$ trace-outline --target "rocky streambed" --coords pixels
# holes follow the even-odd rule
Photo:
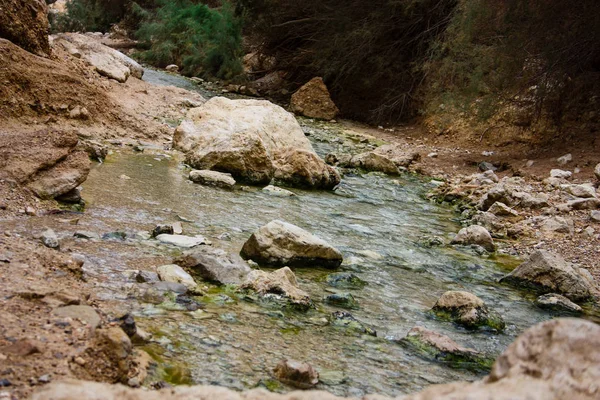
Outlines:
[[[312,367],[305,371],[311,386],[315,381],[312,370],[319,374],[316,387],[341,396],[361,396],[374,393],[391,396],[412,393],[432,384],[476,380],[488,373],[492,362],[521,333],[533,324],[566,314],[537,307],[534,293],[498,282],[522,261],[476,246],[450,244],[461,227],[454,209],[428,200],[426,195],[441,183],[408,173],[390,175],[353,168],[368,165],[379,165],[380,159],[360,156],[347,160],[341,184],[333,191],[267,188],[239,185],[227,188],[199,185],[189,179],[190,170],[182,153],[150,143],[121,147],[115,140],[109,155],[100,163],[95,163],[81,189],[86,211],[67,211],[25,219],[7,220],[5,229],[18,236],[38,236],[52,227],[62,250],[84,255],[83,276],[93,287],[93,298],[110,320],[130,313],[137,327],[136,346],[151,355],[156,364],[143,385],[158,387],[183,384],[216,385],[238,390],[260,387],[284,393],[295,388],[285,379],[278,379],[275,369],[285,358],[307,363]],[[239,286],[236,279],[221,285],[188,268],[194,281],[187,287],[159,281],[169,275],[189,284],[173,266],[189,247],[217,249],[237,256],[253,233],[276,219],[306,230],[338,250],[344,258],[340,267],[331,269],[296,263],[292,275],[282,274],[310,299],[304,307],[293,307],[285,300],[285,289],[270,290],[266,295]],[[302,130],[321,159],[328,154],[364,154],[384,143],[340,129],[338,124],[301,119]],[[144,73],[151,82],[193,88],[192,82],[156,71]],[[248,263],[266,277],[261,284],[268,286],[273,267]],[[187,243],[179,243],[183,236],[169,237],[170,232],[185,235]],[[132,387],[143,383],[129,379]]]

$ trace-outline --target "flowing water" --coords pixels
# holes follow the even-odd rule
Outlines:
[[[274,197],[254,187],[228,191],[194,184],[187,179],[187,170],[176,152],[147,148],[144,153],[114,152],[103,164],[96,164],[83,186],[83,195],[88,205],[79,225],[62,229],[65,237],[80,229],[98,232],[150,230],[156,224],[182,220],[185,235],[202,234],[217,247],[237,253],[254,230],[276,218],[298,225],[331,243],[345,255],[342,270],[351,271],[368,283],[363,289],[341,290],[328,286],[325,278],[331,271],[305,268],[295,270],[301,288],[309,293],[317,308],[304,313],[283,311],[241,299],[233,288],[202,284],[209,295],[197,298],[206,308],[192,312],[169,306],[144,303],[142,286],[134,281],[126,271],[134,269],[152,270],[155,265],[167,264],[181,251],[134,234],[124,241],[94,241],[87,243],[72,239],[69,245],[75,250],[85,244],[88,260],[85,271],[98,282],[94,296],[134,313],[138,325],[154,335],[153,342],[144,348],[161,361],[160,377],[175,383],[215,384],[241,390],[261,385],[279,391],[291,390],[273,381],[271,369],[284,357],[309,362],[321,373],[319,388],[350,397],[370,393],[396,395],[412,392],[432,383],[477,379],[481,375],[423,359],[390,339],[404,337],[409,329],[419,324],[449,336],[461,344],[493,356],[499,354],[522,330],[551,316],[535,307],[525,294],[496,282],[515,265],[515,259],[479,255],[474,250],[426,246],[423,238],[438,236],[447,242],[460,228],[453,210],[424,200],[424,195],[434,184],[410,175],[392,178],[377,174],[347,174],[335,192],[295,190],[296,197]],[[448,290],[465,290],[476,294],[504,317],[508,328],[502,333],[466,331],[449,322],[435,319],[428,312],[441,294]],[[326,294],[350,291],[361,306],[351,313],[360,321],[377,331],[377,337],[356,334],[327,324],[327,316],[338,309],[322,302]],[[338,150],[357,152],[370,146],[338,131],[335,125],[302,121],[319,155]],[[145,76],[154,83],[178,84],[171,75],[154,72]]]

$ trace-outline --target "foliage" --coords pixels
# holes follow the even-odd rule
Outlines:
[[[225,79],[232,79],[242,71],[240,58],[241,54],[241,20],[235,16],[232,7],[226,2],[218,9],[212,9],[203,4],[195,4],[189,0],[159,0],[159,8],[144,21],[136,33],[137,38],[145,45],[146,49],[141,55],[142,60],[156,66],[164,67],[170,64],[176,64],[183,67],[182,72],[189,76],[210,75]]]
[[[52,32],[98,31],[105,32],[109,30],[111,25],[121,20],[125,15],[128,9],[129,1],[125,0],[68,0],[66,4],[67,13],[56,15],[49,13]]]

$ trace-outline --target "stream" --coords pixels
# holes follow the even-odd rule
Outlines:
[[[391,339],[404,337],[411,328],[418,324],[451,337],[460,344],[496,357],[525,329],[553,315],[534,306],[530,295],[496,282],[520,261],[503,255],[482,255],[471,249],[427,245],[428,238],[440,237],[447,243],[460,228],[453,209],[427,201],[424,196],[436,184],[424,178],[408,174],[398,177],[354,172],[344,175],[341,186],[333,192],[290,189],[296,197],[275,197],[255,187],[241,188],[231,191],[194,184],[186,178],[189,171],[177,152],[147,146],[141,154],[125,148],[114,152],[101,164],[95,164],[82,190],[87,207],[77,226],[63,226],[60,232],[74,252],[83,247],[88,261],[84,267],[89,280],[96,283],[94,296],[119,309],[133,313],[139,326],[153,335],[152,342],[142,347],[161,363],[156,377],[175,384],[214,384],[240,390],[260,386],[277,391],[293,390],[275,381],[271,371],[281,359],[290,358],[311,363],[321,374],[317,387],[345,397],[376,393],[392,396],[413,392],[434,383],[477,379],[484,375],[423,359]],[[338,248],[345,255],[341,271],[353,272],[368,284],[360,289],[337,289],[328,285],[325,277],[333,271],[309,268],[294,270],[301,288],[309,293],[317,308],[303,313],[281,310],[245,300],[231,287],[220,287],[199,281],[208,295],[196,298],[205,308],[189,312],[175,304],[150,304],[144,301],[143,287],[132,278],[130,270],[153,270],[157,266],[170,263],[182,250],[149,239],[143,234],[158,224],[182,221],[184,235],[204,235],[218,248],[237,253],[253,231],[274,219],[281,219],[304,228]],[[464,330],[447,321],[437,320],[428,311],[446,290],[464,290],[474,293],[503,316],[508,326],[503,333]],[[320,157],[330,152],[358,153],[374,145],[339,129],[336,124],[299,120]],[[323,297],[335,292],[350,292],[358,300],[359,308],[351,311],[355,318],[377,331],[377,337],[356,334],[327,324],[327,316],[339,309],[323,303]],[[144,78],[152,83],[174,85],[207,94],[187,79],[155,71],[147,71]],[[118,231],[127,232],[127,240],[84,240],[71,238],[76,229],[104,233]]]

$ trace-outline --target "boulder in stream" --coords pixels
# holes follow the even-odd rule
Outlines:
[[[187,163],[195,168],[202,170],[212,170],[230,173],[235,179],[253,184],[268,184],[276,174],[278,179],[289,184],[307,186],[311,188],[331,189],[339,183],[339,176],[335,170],[327,165],[317,156],[294,116],[275,104],[265,100],[232,100],[222,97],[214,97],[201,106],[189,110],[185,118],[176,130],[173,139],[173,147],[185,153]]]
[[[501,279],[501,282],[522,286],[530,287],[548,293],[556,293],[561,294],[573,301],[584,301],[592,297],[592,284],[587,277],[577,271],[571,264],[566,262],[562,257],[544,250],[538,250],[531,254],[529,260],[520,265],[508,275]]]
[[[336,268],[340,266],[343,260],[342,254],[336,249],[323,240],[315,236],[301,228],[286,222],[278,220],[274,220],[254,232],[243,246],[240,254],[245,259],[250,259],[260,264],[280,266],[301,267],[315,267]]]
[[[206,280],[216,282],[220,284],[239,284],[244,281],[251,270],[247,264],[239,255],[228,253],[226,251],[206,246],[202,246],[192,250],[187,251],[180,257],[175,260],[174,263],[201,277]]]
[[[327,285],[338,288],[353,289],[360,289],[364,287],[367,283],[356,275],[352,273],[348,272],[342,272],[338,273],[329,274],[326,278]]]
[[[475,295],[468,292],[460,291],[447,291],[438,299],[432,310],[438,317],[449,319],[469,329],[481,329],[499,331],[504,330],[505,324],[501,316],[494,311],[489,309],[483,301]]]
[[[463,347],[447,336],[420,326],[416,326],[409,331],[406,337],[402,338],[398,342],[417,352],[421,356],[425,358],[443,362],[452,367],[461,368],[478,371],[490,369],[494,360],[473,349]]]
[[[565,297],[561,295],[554,293],[550,293],[543,295],[539,296],[535,301],[535,305],[543,309],[547,309],[555,311],[564,311],[574,313],[580,313],[582,310],[582,308]]]
[[[213,186],[223,188],[230,189],[234,187],[236,183],[235,179],[230,174],[216,171],[206,170],[192,170],[189,175],[189,179],[195,183],[197,183],[208,186]]]
[[[306,310],[314,305],[312,303],[308,294],[299,288],[295,275],[288,267],[285,267],[270,273],[262,270],[252,270],[248,275],[245,281],[239,288],[254,292],[267,301],[271,300],[274,302],[292,306],[293,309]]]
[[[179,283],[185,285],[189,289],[195,289],[197,285],[194,279],[184,270],[180,266],[173,264],[165,265],[157,267],[157,272],[161,280],[167,282]]]
[[[282,383],[302,389],[308,389],[315,386],[319,381],[317,372],[310,364],[288,359],[280,361],[274,369],[274,375]]]
[[[343,308],[351,309],[355,309],[359,308],[359,303],[352,294],[348,293],[335,293],[329,295],[325,297],[324,302],[327,304]]]

